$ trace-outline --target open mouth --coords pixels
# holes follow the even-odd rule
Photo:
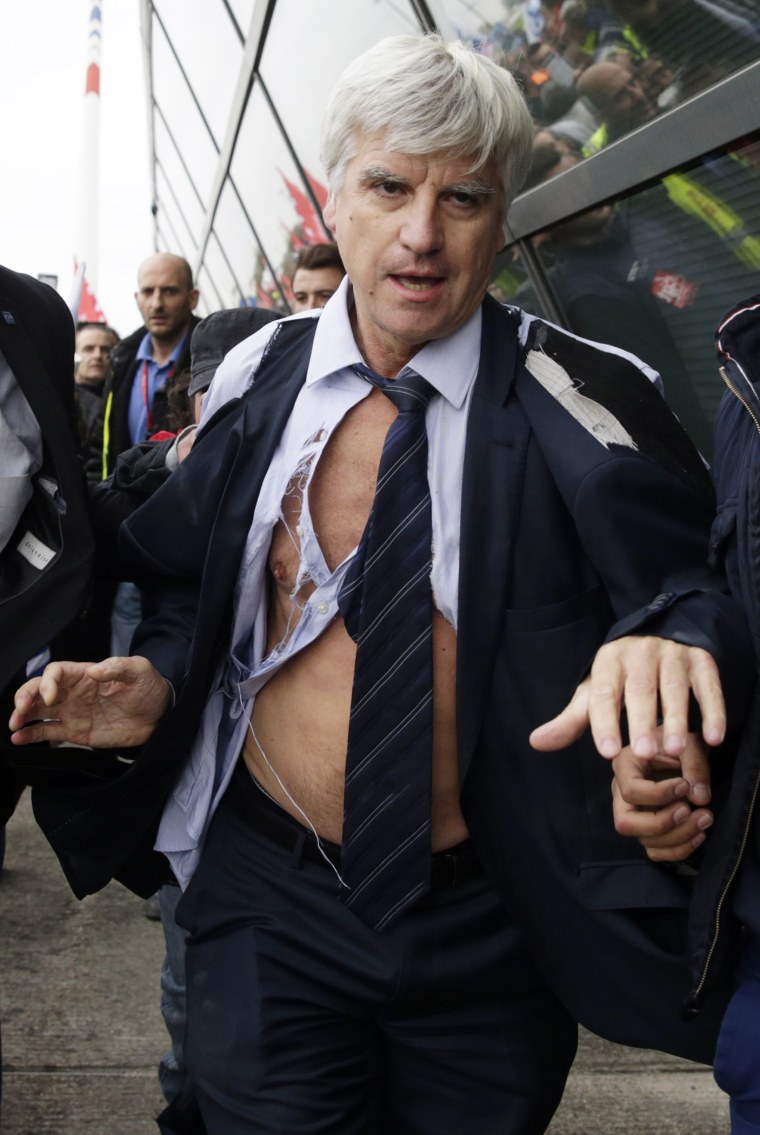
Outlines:
[[[418,293],[425,293],[437,288],[443,283],[443,277],[427,277],[396,275],[393,278],[400,286],[406,290]]]

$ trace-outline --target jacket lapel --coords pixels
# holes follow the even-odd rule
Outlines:
[[[464,465],[460,544],[457,653],[457,729],[460,783],[464,782],[477,741],[493,674],[493,662],[502,628],[499,614],[506,605],[516,522],[520,506],[529,433],[529,426],[516,397],[509,398],[519,357],[518,318],[487,296],[484,303],[480,362],[468,419]]]

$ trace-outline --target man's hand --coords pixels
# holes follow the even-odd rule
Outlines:
[[[15,694],[15,709],[9,721],[12,743],[21,746],[33,743],[62,741],[99,748],[138,746],[146,741],[172,701],[172,687],[144,657],[111,657],[99,663],[55,662],[48,665],[41,676],[25,683]]]
[[[639,758],[652,758],[659,752],[671,757],[681,757],[687,746],[689,696],[692,692],[701,710],[703,740],[710,746],[717,746],[724,739],[726,727],[725,707],[717,666],[709,652],[652,636],[629,636],[603,645],[597,653],[590,674],[578,687],[570,702],[558,716],[535,729],[530,737],[531,746],[540,751],[552,751],[568,747],[590,727],[597,750],[603,757],[614,759],[621,753],[623,745],[620,723],[621,711],[626,710],[631,751]],[[658,735],[658,717],[662,714],[662,732]]]
[[[652,860],[675,862],[687,858],[704,839],[704,833],[714,820],[706,806],[710,799],[710,772],[705,746],[717,746],[724,739],[726,727],[725,706],[716,663],[707,651],[654,637],[626,637],[600,647],[589,675],[578,687],[570,702],[558,716],[534,730],[529,741],[538,751],[554,751],[571,745],[589,726],[598,752],[613,762],[613,815],[618,833],[638,838]],[[688,732],[689,693],[695,697],[702,714],[702,740]],[[623,749],[620,721],[622,709],[626,710],[630,744]]]
[[[706,806],[710,800],[710,775],[706,748],[698,737],[691,734],[680,759],[659,753],[652,758],[637,758],[628,746],[613,761],[614,777],[612,788],[614,821],[616,830],[622,835],[637,838],[653,861],[676,862],[687,858],[704,842],[706,830],[713,824],[713,815]]]

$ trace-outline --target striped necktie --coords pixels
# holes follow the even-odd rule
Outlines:
[[[361,365],[354,370],[377,386],[400,410],[387,434],[380,461],[374,501],[362,539],[341,588],[337,602],[347,630],[357,644],[347,751],[341,874],[344,884],[340,898],[366,923],[379,931],[429,890],[431,849],[432,679],[431,503],[427,474],[427,442],[425,411],[434,389],[414,372],[395,380],[384,379]]]

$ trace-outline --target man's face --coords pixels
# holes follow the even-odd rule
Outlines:
[[[293,278],[292,288],[293,296],[292,308],[295,313],[316,308],[323,308],[327,302],[337,289],[342,281],[344,273],[337,267],[313,268],[315,269],[298,268]]]
[[[104,381],[108,370],[111,351],[116,341],[112,332],[89,327],[76,332],[76,353],[79,359],[76,371],[76,381],[81,384],[88,385],[95,385]]]
[[[656,114],[656,109],[645,94],[639,82],[631,76],[621,67],[619,73],[609,80],[604,99],[603,113],[609,123],[620,130],[632,130],[650,120]]]
[[[171,256],[158,255],[151,258],[142,265],[138,274],[138,290],[135,294],[136,301],[146,326],[154,340],[171,344],[178,342],[189,326],[192,312],[198,301],[198,290],[190,287],[183,263]]]
[[[472,163],[468,159],[412,156],[385,149],[383,135],[360,139],[357,153],[347,166],[342,186],[328,202],[324,217],[335,234],[355,294],[354,329],[359,347],[368,363],[386,376],[395,375],[424,343],[449,335],[463,325],[480,304],[488,286],[494,259],[504,242],[502,230],[502,192],[496,169],[491,162],[476,173],[467,172]]]

